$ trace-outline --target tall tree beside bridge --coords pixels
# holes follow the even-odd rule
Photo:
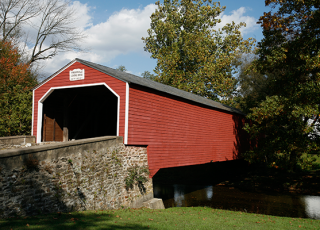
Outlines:
[[[29,65],[20,62],[20,56],[17,49],[9,42],[0,40],[0,116],[0,136],[30,135],[31,131],[32,107],[32,92],[30,89],[38,83],[35,78],[29,70]]]
[[[148,31],[148,37],[142,38],[145,44],[145,51],[151,52],[151,57],[157,60],[157,65],[155,69],[156,76],[155,80],[162,83],[208,98],[218,101],[222,99],[223,102],[230,104],[234,95],[236,88],[236,80],[233,75],[236,71],[238,57],[243,53],[250,52],[253,44],[253,39],[243,40],[239,28],[246,25],[244,23],[236,24],[233,22],[218,29],[218,24],[222,21],[217,17],[224,11],[225,7],[221,7],[219,3],[214,3],[210,0],[164,0],[164,3],[156,2],[157,8],[155,12],[151,15],[151,27]]]
[[[263,74],[272,73],[274,77],[268,84],[273,93],[252,110],[248,116],[253,122],[252,127],[246,126],[253,138],[260,137],[257,148],[246,156],[253,161],[266,161],[270,164],[279,164],[293,171],[304,153],[320,153],[320,125],[319,121],[320,107],[320,38],[320,0],[308,1],[292,0],[288,1],[274,0],[266,0],[265,4],[272,7],[271,11],[263,14],[259,20],[263,30],[264,37],[259,46],[258,54],[259,58],[255,63],[256,68]]]

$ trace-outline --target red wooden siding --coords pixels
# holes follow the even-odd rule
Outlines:
[[[119,126],[119,136],[124,136],[125,116],[125,107],[126,83],[99,71],[77,62],[76,62],[63,71],[53,78],[35,90],[34,95],[34,110],[33,135],[37,136],[38,108],[38,102],[48,90],[52,87],[63,87],[75,85],[81,85],[99,83],[105,83],[115,92],[120,96]],[[69,71],[75,69],[85,69],[85,80],[69,81]]]
[[[164,93],[154,90],[132,84],[130,85],[129,102],[129,117],[128,144],[137,145],[148,145],[148,157],[150,173],[151,178],[160,168],[162,168],[200,164],[211,162],[231,160],[236,159],[241,148],[240,132],[243,119],[237,115],[223,112]]]

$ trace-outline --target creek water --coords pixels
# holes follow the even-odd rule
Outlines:
[[[251,190],[241,190],[234,187],[221,186],[225,181],[229,181],[241,179],[245,175],[252,173],[245,163],[239,161],[220,162],[201,165],[187,166],[163,169],[160,169],[153,178],[154,193],[154,197],[162,199],[166,208],[175,207],[180,207],[203,206],[221,209],[278,216],[296,217],[305,218],[320,219],[320,196],[271,193],[256,192]]]
[[[239,211],[279,216],[296,217],[305,218],[320,219],[320,196],[296,195],[268,194],[242,191],[238,189],[211,185],[199,185],[177,184],[168,185],[160,184],[154,184],[154,196],[158,198],[162,198],[166,208],[175,207],[189,207],[202,206],[235,211]]]

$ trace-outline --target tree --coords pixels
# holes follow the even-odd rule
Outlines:
[[[276,11],[265,13],[259,20],[263,29],[264,38],[259,45],[258,52],[259,58],[255,63],[256,68],[263,74],[268,73],[276,74],[272,82],[271,80],[269,86],[272,90],[272,94],[270,95],[256,107],[252,108],[251,112],[247,117],[253,121],[251,127],[247,124],[246,128],[253,138],[259,138],[258,146],[253,151],[248,153],[247,158],[253,161],[260,161],[267,160],[269,164],[277,163],[291,170],[295,170],[296,166],[301,162],[303,154],[315,153],[319,154],[320,146],[320,125],[319,121],[320,107],[320,53],[319,49],[320,39],[320,31],[319,27],[320,15],[320,1],[308,1],[292,0],[288,1],[274,0],[265,0],[266,6],[270,6]]]
[[[147,79],[155,81],[156,75],[153,74],[148,71],[144,71],[141,75],[142,77]]]
[[[157,76],[155,80],[162,83],[208,98],[218,101],[221,99],[227,103],[232,98],[236,88],[236,80],[233,75],[236,72],[237,60],[241,53],[250,52],[253,44],[253,39],[243,40],[239,30],[241,26],[245,26],[244,22],[237,25],[234,22],[226,25],[221,29],[216,29],[221,20],[216,18],[224,11],[225,7],[220,7],[220,3],[214,3],[210,0],[164,0],[164,4],[156,3],[158,8],[151,16],[151,27],[148,31],[148,37],[142,38],[145,44],[145,51],[151,52],[151,57],[157,60],[157,65],[154,71]]]
[[[126,72],[127,70],[125,66],[121,65],[117,68],[115,69],[121,71],[123,72]]]
[[[0,17],[1,39],[4,41],[10,40],[21,37],[21,26],[29,20],[37,16],[39,13],[37,10],[38,6],[37,2],[33,0],[4,0],[0,2]]]
[[[32,92],[30,89],[35,86],[37,82],[29,69],[29,65],[21,63],[19,59],[20,56],[16,47],[15,49],[9,41],[0,41],[0,109],[0,136],[29,135],[31,130],[32,109]]]
[[[273,82],[275,75],[271,73],[267,73],[263,74],[258,71],[255,67],[254,62],[259,58],[255,55],[243,55],[239,69],[239,73],[237,77],[237,82],[238,82],[237,86],[238,90],[237,89],[238,95],[235,99],[235,107],[242,110],[245,113],[249,113],[251,108],[255,107],[264,100],[267,98],[265,97],[272,95],[272,88],[268,86]]]
[[[1,33],[0,38],[4,41],[12,41],[12,39],[23,42],[31,48],[31,53],[27,58],[27,63],[33,63],[40,60],[48,59],[54,57],[57,53],[65,51],[74,50],[81,51],[80,42],[84,37],[83,32],[75,26],[76,18],[76,10],[71,6],[69,1],[63,0],[0,0],[0,27]],[[29,26],[35,34],[29,34],[24,32],[24,26]]]

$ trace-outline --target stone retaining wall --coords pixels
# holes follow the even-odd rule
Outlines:
[[[36,139],[36,137],[34,136],[13,136],[11,137],[0,137],[0,150],[7,149],[19,148],[28,147],[34,145],[35,145]]]
[[[132,189],[126,189],[125,179],[129,174],[130,169],[134,167],[140,169],[144,167],[148,167],[146,148],[136,147],[125,147],[122,143],[122,137],[102,137],[70,142],[60,143],[43,146],[38,146],[14,150],[0,151],[0,217],[7,217],[15,215],[33,215],[41,213],[60,212],[65,212],[79,210],[101,210],[118,208],[123,207],[137,207],[141,206],[143,202],[153,197],[153,190],[152,181],[147,174],[143,174],[148,180],[139,186],[135,184]]]

